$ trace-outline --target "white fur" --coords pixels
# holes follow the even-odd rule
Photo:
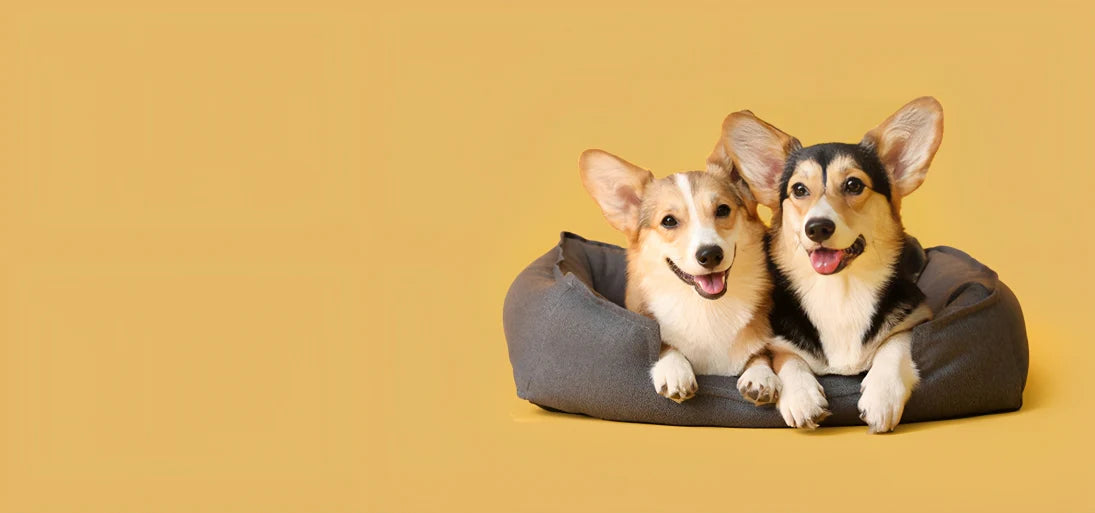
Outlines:
[[[750,364],[738,378],[736,386],[743,397],[754,401],[758,405],[773,402],[778,398],[782,388],[782,384],[779,378],[768,364]]]
[[[739,375],[750,358],[764,347],[766,340],[746,329],[755,315],[760,302],[759,291],[767,290],[762,252],[757,251],[751,256],[739,256],[728,274],[725,295],[717,300],[709,300],[698,295],[692,287],[683,286],[678,277],[669,270],[663,259],[651,264],[662,267],[646,274],[636,284],[648,300],[647,307],[660,326],[663,341],[681,352],[690,361],[695,372],[700,374]]]
[[[783,387],[778,407],[789,426],[812,428],[826,416],[827,401],[816,393],[816,379],[809,379],[800,371],[807,368],[818,375],[829,374],[854,375],[870,369],[863,383],[863,394],[859,406],[871,432],[890,432],[900,420],[904,405],[918,381],[918,373],[910,351],[911,334],[908,330],[931,317],[931,311],[923,304],[897,324],[884,324],[872,340],[864,342],[863,337],[877,308],[877,294],[892,272],[892,262],[898,262],[897,246],[874,245],[841,272],[833,275],[820,275],[814,271],[804,250],[795,244],[774,255],[798,293],[801,304],[817,329],[826,359],[822,360],[779,337],[772,343],[775,348],[796,354],[802,365],[786,365],[778,371]],[[820,418],[809,420],[811,414],[819,414]]]
[[[674,178],[675,183],[682,193],[688,214],[689,238],[684,260],[675,263],[690,274],[703,274],[711,271],[697,266],[699,262],[693,263],[694,257],[700,247],[712,245],[720,247],[723,251],[725,259],[720,266],[724,269],[732,265],[733,253],[728,246],[733,246],[732,242],[722,239],[712,223],[704,216],[698,215],[694,193],[686,174],[677,174]]]
[[[699,212],[695,194],[700,194],[700,200],[718,198],[729,177],[729,169],[716,169],[710,174],[690,175],[680,174],[655,183],[659,196],[650,196],[649,201],[681,218],[683,232],[664,237],[656,226],[640,226],[640,217],[652,174],[598,150],[587,150],[579,160],[583,183],[600,206],[609,222],[633,240],[628,252],[628,282],[626,302],[629,309],[652,316],[658,322],[666,349],[650,371],[656,390],[672,400],[683,401],[696,392],[695,374],[739,375],[752,360],[752,366],[768,366],[767,355],[755,357],[763,350],[770,335],[766,317],[758,310],[765,304],[770,285],[762,243],[764,225],[740,204],[731,208],[731,219],[715,220],[716,212]],[[716,299],[706,299],[676,274],[667,260],[687,274],[725,273],[724,293]],[[760,370],[754,370],[744,384],[755,385],[758,398],[779,392],[769,367],[767,376]],[[724,258],[716,268],[703,268],[696,259],[697,249],[708,245],[718,245],[723,251]],[[703,176],[694,190],[689,177]],[[675,201],[674,185],[683,200],[684,207]]]
[[[785,355],[786,360],[781,363],[778,375],[782,383],[782,389],[777,403],[777,407],[786,424],[791,427],[811,429],[817,428],[819,422],[828,416],[828,404],[822,387],[804,360],[792,354]]]
[[[872,432],[890,431],[899,422],[906,401],[919,379],[911,354],[911,327],[932,317],[929,309],[923,304],[900,322],[884,324],[872,340],[862,340],[878,307],[878,294],[900,259],[900,238],[904,234],[896,214],[900,199],[920,186],[942,138],[942,108],[934,98],[922,97],[912,101],[863,137],[865,145],[874,147],[890,175],[893,195],[885,209],[877,202],[844,220],[825,196],[802,218],[788,222],[787,214],[794,211],[778,204],[779,190],[777,186],[789,149],[798,142],[747,112],[731,114],[723,124],[728,149],[721,153],[733,153],[756,197],[782,215],[783,230],[774,237],[773,259],[788,276],[805,312],[817,329],[826,360],[819,359],[778,336],[773,343],[774,365],[784,385],[778,406],[787,424],[798,427],[814,427],[825,412],[825,399],[812,373],[854,375],[868,369],[859,406]],[[837,229],[824,246],[835,249],[848,248],[861,233],[867,242],[866,252],[837,274],[825,276],[814,272],[804,244],[817,245],[801,239],[805,221],[822,216],[833,220]],[[799,163],[799,170],[808,174],[821,170],[817,164]],[[847,168],[847,162],[830,161],[829,169]],[[717,163],[721,152],[712,156]]]
[[[651,369],[650,374],[656,390],[666,397],[672,398],[679,403],[692,397],[698,387],[693,369],[689,361],[677,350],[670,348],[663,352],[662,356]]]
[[[910,328],[931,317],[930,309],[922,305],[897,324],[884,324],[871,340],[862,340],[877,310],[880,290],[893,273],[893,267],[900,259],[900,244],[868,241],[868,249],[840,273],[822,276],[813,270],[809,257],[799,241],[803,228],[799,225],[797,234],[783,232],[776,239],[777,249],[774,258],[787,274],[804,310],[817,329],[825,357],[821,359],[799,349],[788,341],[776,337],[773,347],[795,354],[802,364],[787,364],[778,371],[784,388],[778,406],[789,426],[812,428],[827,415],[823,391],[819,394],[815,379],[808,379],[801,371],[804,366],[818,375],[829,374],[854,375],[869,370],[859,407],[872,432],[891,431],[900,420],[904,405],[917,382],[917,373],[909,348]],[[809,214],[830,218],[837,226],[830,246],[841,248],[851,245],[860,233],[878,233],[876,226],[883,224],[892,230],[897,228],[888,217],[860,216],[852,227],[831,208],[826,197]]]
[[[645,272],[632,276],[634,286],[646,300],[646,308],[659,323],[663,341],[684,355],[696,374],[740,375],[752,356],[764,348],[767,337],[749,328],[763,299],[760,295],[769,290],[768,274],[765,265],[763,251],[755,241],[753,248],[737,248],[737,239],[752,237],[759,241],[763,227],[757,223],[754,227],[739,208],[730,215],[740,216],[735,223],[738,227],[728,241],[723,239],[707,217],[698,215],[693,190],[687,176],[681,174],[673,177],[674,184],[679,188],[687,206],[689,240],[677,243],[689,249],[673,261],[688,274],[701,274],[728,270],[724,296],[714,300],[703,298],[691,287],[683,284],[665,262],[665,248],[651,243],[640,248],[638,257]],[[694,256],[700,244],[715,244],[722,247],[725,257],[720,266],[713,270],[700,267]]]
[[[803,218],[803,231],[805,228],[805,223],[816,218],[825,218],[833,221],[835,226],[835,230],[828,240],[825,241],[825,247],[837,249],[845,249],[853,244],[861,233],[848,226],[848,225],[840,214],[834,210],[830,202],[829,198],[826,196],[818,200]]]
[[[861,384],[861,396],[858,406],[864,420],[868,425],[871,432],[878,433],[892,431],[901,419],[905,404],[919,380],[919,375],[911,356],[911,332],[905,331],[891,336],[880,346],[875,354],[872,366]]]
[[[879,258],[897,258],[873,254],[870,249],[840,272],[832,275],[821,275],[814,271],[805,250],[795,247],[777,253],[776,260],[791,260],[780,266],[789,272],[790,281],[797,291],[804,309],[817,328],[822,346],[828,361],[822,361],[808,354],[801,355],[817,374],[857,374],[867,369],[878,341],[864,344],[862,338],[870,323],[877,307],[876,298],[878,291],[891,274],[891,266],[883,263]],[[784,340],[781,345],[793,350],[794,346]]]

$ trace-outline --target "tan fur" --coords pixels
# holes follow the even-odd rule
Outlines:
[[[690,359],[699,374],[739,375],[751,357],[763,349],[769,332],[766,313],[762,308],[768,304],[771,285],[765,267],[762,240],[765,228],[758,222],[748,222],[744,213],[734,212],[722,230],[736,233],[737,248],[731,270],[727,278],[727,293],[716,301],[700,297],[669,270],[665,260],[667,256],[685,271],[694,274],[701,272],[697,266],[684,263],[690,260],[680,244],[681,235],[685,233],[684,227],[671,231],[674,235],[665,235],[661,227],[642,227],[638,242],[628,249],[628,309],[655,317],[661,326],[665,343],[680,350]],[[707,344],[725,332],[738,333],[741,340],[728,340],[726,344]],[[715,353],[723,345],[729,348],[728,354]]]
[[[943,113],[941,105],[933,97],[920,97],[908,103],[864,136],[863,143],[876,148],[878,154],[887,167],[893,180],[893,195],[897,211],[900,206],[900,199],[912,193],[923,183],[928,168],[941,143],[943,132]]]
[[[777,336],[772,344],[774,367],[784,385],[779,408],[789,426],[813,428],[827,415],[827,403],[813,373],[852,375],[867,371],[859,407],[872,432],[890,431],[898,422],[905,403],[919,377],[911,358],[909,330],[932,315],[924,304],[898,322],[885,323],[871,340],[861,340],[876,309],[877,295],[899,261],[904,232],[900,216],[900,199],[920,186],[942,138],[942,109],[933,98],[920,98],[910,102],[866,134],[861,145],[876,150],[891,181],[891,191],[875,191],[869,177],[850,158],[837,156],[828,164],[824,176],[818,163],[807,160],[798,163],[787,180],[785,192],[778,187],[788,153],[800,147],[797,140],[745,111],[729,115],[724,124],[725,153],[737,164],[756,196],[777,213],[770,231],[772,260],[787,277],[804,311],[816,328],[826,357],[822,359]],[[866,241],[866,251],[837,274],[821,275],[812,268],[808,252],[822,246],[832,249],[847,249],[862,235]],[[812,241],[803,233],[806,220],[816,217],[831,219],[836,229],[822,244]],[[842,185],[851,177],[861,179],[867,187],[859,194],[847,193]],[[792,193],[798,183],[809,191],[801,198]],[[781,192],[787,195],[780,205]],[[890,192],[889,201],[882,192]]]
[[[860,267],[872,267],[882,274],[889,270],[885,263],[895,259],[905,234],[898,212],[886,197],[870,188],[873,184],[867,174],[854,167],[854,162],[844,157],[836,157],[827,167],[827,184],[822,188],[820,167],[813,161],[803,161],[798,165],[788,181],[788,188],[801,183],[811,192],[808,196],[799,199],[790,193],[782,204],[783,216],[773,222],[773,246],[782,246],[783,251],[777,253],[777,259],[789,256],[785,261],[778,261],[790,268],[812,272],[805,250],[812,250],[822,245],[809,240],[802,231],[810,212],[816,212],[819,206],[828,206],[837,221],[837,230],[825,244],[826,247],[841,249],[851,246],[859,235],[865,235],[868,242],[868,250],[854,265]],[[841,185],[852,176],[863,181],[868,186],[858,195],[845,194]],[[812,278],[813,274],[804,274],[803,278]]]
[[[646,186],[653,180],[653,174],[610,154],[597,150],[588,150],[580,156],[579,165],[582,183],[598,203],[607,220],[613,227],[622,232],[632,241],[637,235],[640,199]]]
[[[867,173],[854,167],[854,162],[844,156],[837,156],[827,167],[827,183],[822,186],[821,181],[822,173],[818,164],[812,160],[799,163],[789,180],[789,184],[803,183],[811,192],[810,196],[801,199],[793,197],[788,198],[792,207],[801,217],[823,197],[827,197],[838,214],[845,217],[857,211],[864,210],[868,201],[881,199],[884,207],[889,210],[889,203],[877,194],[866,194],[852,195],[842,194],[841,187],[846,180],[855,177],[865,183],[869,191],[874,185]],[[816,193],[824,191],[824,196]]]
[[[602,209],[608,221],[629,237],[626,307],[659,321],[664,345],[662,356],[651,371],[658,392],[676,401],[687,399],[695,390],[694,374],[740,375],[748,369],[750,375],[739,383],[745,396],[759,403],[764,396],[774,400],[780,388],[764,351],[770,334],[767,315],[771,285],[765,265],[763,246],[765,227],[757,215],[755,201],[733,169],[715,165],[704,171],[679,173],[655,180],[649,172],[602,151],[589,149],[580,160],[583,183]],[[688,275],[695,275],[727,272],[724,295],[715,299],[706,299],[674,273],[667,259]],[[704,269],[696,260],[697,245],[717,241],[725,256],[720,268]],[[675,228],[665,228],[660,221],[669,214],[679,222]],[[731,213],[723,219],[715,215],[719,205],[728,205]]]
[[[708,160],[708,166],[731,167],[740,172],[749,185],[748,189],[760,204],[775,209],[779,202],[778,185],[783,166],[783,160],[772,156],[787,154],[802,146],[799,141],[756,117],[751,111],[745,110],[730,114],[725,118],[722,128],[722,136]],[[747,148],[756,150],[749,152],[740,151]]]

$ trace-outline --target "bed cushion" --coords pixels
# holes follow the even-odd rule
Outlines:
[[[740,427],[785,427],[783,420],[773,406],[757,407],[742,398],[735,387],[736,377],[700,375],[697,396],[679,405],[656,394],[648,373],[660,350],[661,341],[657,322],[624,309],[626,266],[624,249],[564,232],[558,244],[522,271],[511,285],[504,303],[503,323],[518,396],[546,409],[614,420],[665,424]],[[906,406],[902,423],[1011,411],[1020,408],[1028,369],[1028,350],[1024,321],[1018,300],[998,278],[996,273],[960,250],[948,247],[921,248],[912,238],[902,265],[911,268],[934,314],[934,319],[914,329],[912,351],[922,379]],[[857,408],[861,376],[820,376],[833,414],[822,425],[862,425]]]

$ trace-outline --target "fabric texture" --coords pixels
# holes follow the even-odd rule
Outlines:
[[[780,415],[772,406],[757,407],[741,397],[736,388],[736,377],[699,375],[697,396],[679,405],[656,394],[648,372],[659,355],[661,340],[657,322],[624,309],[626,262],[623,248],[589,240],[564,231],[558,244],[522,271],[512,284],[505,299],[503,322],[518,396],[547,409],[613,420],[666,424],[741,427],[786,427]],[[1016,297],[991,270],[960,250],[948,247],[922,248],[913,238],[901,266],[915,276],[935,317],[914,329],[912,353],[922,378],[906,406],[902,423],[977,415],[1020,409],[1028,368],[1028,348],[1023,316]],[[857,407],[862,376],[820,376],[833,414],[822,425],[861,425]]]

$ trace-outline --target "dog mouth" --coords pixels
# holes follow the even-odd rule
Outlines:
[[[670,268],[682,282],[693,287],[700,296],[706,299],[712,300],[720,298],[726,293],[727,287],[727,279],[730,268],[720,272],[698,275],[688,274],[681,269],[670,259],[666,257],[666,261]],[[736,258],[736,246],[733,253]]]
[[[861,234],[852,245],[844,249],[835,249],[820,247],[807,251],[809,257],[813,268],[817,273],[824,275],[829,275],[834,274],[842,270],[853,260],[865,251],[866,243],[865,239]]]

